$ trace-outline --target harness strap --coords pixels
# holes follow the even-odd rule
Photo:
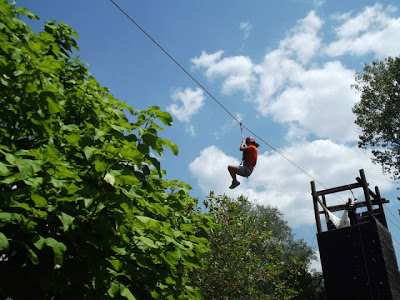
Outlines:
[[[256,166],[256,163],[253,163],[246,160],[243,160],[243,162],[248,164],[254,167]]]

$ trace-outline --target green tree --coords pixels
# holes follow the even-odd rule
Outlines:
[[[190,275],[200,288],[206,299],[323,299],[323,290],[321,284],[321,274],[309,273],[307,267],[313,255],[312,250],[302,241],[295,241],[290,228],[284,220],[278,209],[267,206],[255,205],[251,203],[243,196],[233,200],[225,196],[216,196],[211,192],[205,204],[220,226],[221,231],[213,231],[210,235],[211,251],[206,254],[206,268],[202,270],[194,270]],[[312,281],[320,281],[313,285]]]
[[[389,57],[382,61],[375,61],[370,65],[366,64],[362,72],[356,74],[356,84],[352,86],[361,94],[361,101],[355,104],[353,111],[356,116],[355,122],[359,127],[361,131],[358,144],[360,148],[364,148],[371,147],[373,156],[372,162],[381,164],[384,173],[390,174],[394,180],[400,179],[400,74],[400,57]]]
[[[165,172],[153,154],[163,155],[164,148],[169,148],[176,156],[179,150],[174,143],[160,137],[157,132],[172,124],[172,117],[155,106],[145,110],[136,110],[115,98],[91,76],[83,63],[76,57],[72,57],[72,49],[78,50],[76,41],[77,33],[64,23],[46,22],[43,31],[36,34],[19,18],[23,15],[35,20],[39,17],[22,8],[16,8],[5,0],[0,0],[0,283],[0,298],[25,299],[99,299],[117,298],[138,299],[173,299],[202,298],[196,288],[189,283],[188,269],[201,267],[203,253],[209,249],[207,235],[215,225],[211,216],[198,211],[196,200],[189,197],[187,183],[163,180]]]

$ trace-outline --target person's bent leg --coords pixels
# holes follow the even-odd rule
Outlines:
[[[233,181],[237,181],[236,173],[237,174],[239,174],[239,166],[235,165],[229,165],[228,168],[228,170],[231,176]]]
[[[228,168],[228,170],[232,178],[232,183],[230,187],[228,188],[232,189],[238,186],[240,183],[237,179],[236,175],[240,173],[240,167],[235,165],[229,165]]]

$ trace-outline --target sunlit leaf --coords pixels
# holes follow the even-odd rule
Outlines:
[[[33,194],[32,196],[31,194],[31,198],[34,202],[37,207],[45,207],[47,204],[47,200],[43,197],[37,194]]]
[[[61,267],[63,263],[63,256],[65,251],[66,251],[66,245],[52,238],[46,238],[45,240],[45,244],[53,249],[54,259],[54,268],[57,269]]]
[[[170,126],[173,124],[173,120],[171,115],[169,113],[162,111],[158,110],[156,113],[157,118],[165,124],[163,125]]]
[[[34,236],[32,241],[35,247],[40,250],[42,249],[45,243],[45,239],[42,236],[36,235]]]
[[[84,152],[87,159],[91,159],[90,158],[94,153],[96,150],[96,148],[95,147],[91,147],[87,146],[84,148]]]
[[[0,227],[1,227],[8,223],[14,224],[18,224],[19,222],[23,221],[23,218],[21,214],[15,213],[4,212],[0,212]]]
[[[122,296],[128,299],[129,300],[136,300],[136,299],[128,288],[122,285],[121,288],[121,296]]]
[[[113,282],[107,292],[109,296],[111,296],[113,298],[117,295],[120,290],[119,284],[117,283]]]
[[[104,178],[104,180],[112,186],[114,186],[115,182],[115,180],[114,176],[109,173],[107,173]]]
[[[4,163],[0,162],[0,176],[6,176],[10,174],[10,172],[7,167]]]
[[[1,231],[0,233],[0,252],[4,252],[8,250],[9,248],[9,243],[7,238]]]
[[[43,161],[37,160],[21,159],[16,160],[16,164],[20,172],[20,178],[22,179],[26,179],[32,177],[36,174],[36,172],[40,171],[43,164]]]
[[[156,220],[149,217],[141,216],[137,216],[136,218],[142,222],[145,226],[147,228],[153,230],[157,230],[160,226],[160,222]]]
[[[62,222],[64,231],[66,231],[68,230],[70,226],[73,222],[75,218],[63,212],[60,212],[58,215],[58,217],[60,220]]]
[[[112,249],[114,252],[120,255],[126,255],[127,253],[128,252],[124,249],[126,248],[120,248],[113,246]]]
[[[153,240],[143,236],[141,236],[137,238],[139,240],[144,244],[149,247],[152,248],[159,248],[159,247]]]

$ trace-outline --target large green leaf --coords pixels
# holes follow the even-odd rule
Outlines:
[[[179,263],[179,258],[181,257],[181,253],[180,252],[176,247],[174,251],[169,251],[166,253],[166,257],[167,257],[169,261],[176,265]]]
[[[184,224],[183,222],[180,226],[180,227],[183,231],[194,232],[196,231],[196,229],[193,225],[189,224]]]
[[[63,110],[61,106],[57,103],[56,102],[52,97],[46,97],[46,100],[48,105],[48,109],[50,113],[50,114],[54,114],[59,112]],[[42,67],[43,69],[43,66]]]
[[[120,287],[118,283],[114,282],[113,282],[107,292],[110,297],[115,298],[115,297],[118,293],[120,291]]]
[[[61,221],[62,222],[64,231],[66,231],[68,230],[70,226],[73,222],[75,218],[63,212],[59,212],[57,216]]]
[[[111,185],[112,186],[114,186],[115,182],[115,180],[114,176],[109,173],[107,173],[104,178],[104,182],[105,181]]]
[[[39,18],[40,17],[30,12],[25,8],[17,8],[17,11],[21,14],[26,16],[31,19],[36,19],[38,20]]]
[[[79,142],[81,138],[80,134],[69,134],[71,135],[66,135],[65,137],[68,143],[72,145],[77,145],[75,146],[79,145]]]
[[[31,198],[34,202],[37,207],[46,207],[47,203],[46,199],[43,197],[37,194],[33,194],[32,196],[31,194]]]
[[[136,218],[142,222],[148,230],[149,229],[155,231],[160,228],[160,222],[152,218],[143,216],[137,216]]]
[[[37,254],[32,249],[26,245],[25,246],[25,247],[28,252],[28,257],[31,263],[35,264],[33,265],[38,265],[39,263],[39,258]]]
[[[16,160],[16,164],[20,172],[20,178],[22,179],[26,179],[35,176],[36,172],[40,171],[42,166],[44,162],[40,160],[20,159]]]
[[[111,247],[114,252],[120,255],[126,255],[127,253],[126,249],[125,248],[121,248],[114,246]]]
[[[137,240],[141,241],[143,244],[151,248],[159,248],[159,246],[151,239],[143,236],[139,236],[138,238],[137,236]]]
[[[46,238],[45,240],[45,244],[53,249],[54,257],[54,268],[57,269],[61,267],[63,263],[63,257],[64,253],[66,250],[67,249],[64,243],[59,242],[56,240],[52,238]]]
[[[35,234],[32,240],[33,243],[36,248],[40,250],[42,249],[45,243],[45,239],[41,236],[37,234]]]
[[[143,156],[142,153],[133,147],[129,145],[127,145],[123,147],[120,152],[121,157],[126,160],[132,160],[134,164],[135,163],[140,162],[143,160]]]
[[[172,116],[167,112],[161,111],[162,110],[157,110],[156,113],[157,118],[165,124],[163,125],[170,126],[171,126],[173,122]]]
[[[6,176],[10,174],[10,172],[7,167],[4,163],[0,162],[0,176]]]
[[[178,155],[179,151],[179,150],[178,146],[174,143],[173,143],[168,140],[163,140],[166,146],[172,151],[174,155]]]
[[[0,252],[4,252],[8,250],[9,248],[9,243],[7,238],[1,231],[0,233]]]
[[[23,221],[23,217],[21,214],[15,213],[4,212],[0,212],[0,228],[8,223],[13,224],[17,224]]]
[[[131,291],[126,287],[122,285],[121,285],[120,289],[121,291],[120,295],[128,299],[129,300],[136,300],[136,299],[133,295]]]
[[[84,152],[87,159],[89,160],[94,153],[95,153],[96,149],[95,147],[86,146],[84,149]]]

